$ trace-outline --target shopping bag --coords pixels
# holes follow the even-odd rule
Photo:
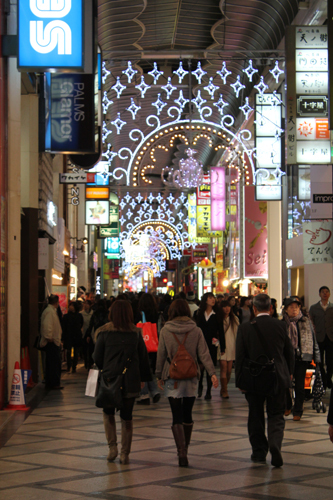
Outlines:
[[[97,392],[99,370],[97,369],[90,369],[88,375],[86,386],[85,395],[91,397],[95,397]]]
[[[147,322],[143,323],[138,323],[136,326],[142,329],[142,333],[148,353],[153,352],[157,352],[158,348],[158,344],[157,325],[154,323]]]

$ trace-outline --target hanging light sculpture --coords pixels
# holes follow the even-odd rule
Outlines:
[[[179,170],[175,170],[171,168],[167,167],[162,169],[161,178],[164,184],[170,187],[182,189],[190,189],[195,188],[201,183],[203,176],[203,165],[197,160],[192,156],[198,152],[193,149],[189,148],[185,150],[185,152],[189,158],[179,160]]]

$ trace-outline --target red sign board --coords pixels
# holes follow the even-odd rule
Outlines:
[[[192,250],[192,260],[191,258],[192,263],[197,264],[195,263],[200,263],[204,258],[208,257],[208,244],[204,244],[206,245],[198,245],[193,249]]]

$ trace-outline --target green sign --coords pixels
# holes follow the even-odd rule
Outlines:
[[[99,238],[107,238],[118,237],[119,235],[119,210],[118,206],[112,205],[110,205],[110,224],[106,226],[99,226]]]

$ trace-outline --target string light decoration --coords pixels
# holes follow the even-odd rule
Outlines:
[[[279,62],[277,61],[275,61],[275,66],[273,70],[269,70],[269,71],[275,79],[276,83],[278,83],[279,79],[279,78],[283,73],[284,75],[284,71],[279,68]]]
[[[163,168],[161,175],[162,182],[166,185],[170,187],[177,187],[180,189],[189,189],[196,188],[202,182],[203,174],[203,168],[202,164],[198,162],[198,160],[193,157],[197,152],[196,150],[189,148],[184,151],[188,157],[187,159],[181,159],[179,162],[179,170],[167,167]]]
[[[177,86],[172,84],[171,78],[167,77],[167,84],[158,88],[166,92],[167,102],[163,101],[160,93],[156,92],[157,98],[151,105],[156,108],[156,113],[146,116],[147,127],[134,128],[128,133],[130,145],[119,149],[116,153],[120,161],[113,170],[113,177],[117,180],[125,179],[127,185],[138,186],[138,168],[145,154],[151,147],[155,147],[160,140],[173,129],[184,135],[193,130],[216,129],[218,136],[224,134],[228,136],[225,141],[237,143],[247,158],[252,174],[251,178],[255,181],[255,164],[253,159],[252,138],[251,132],[245,129],[234,131],[235,118],[224,111],[228,104],[223,98],[223,93],[218,93],[217,101],[214,96],[222,88],[214,84],[213,77],[209,77],[209,84],[202,88],[212,98],[208,101],[201,96],[201,89],[197,90],[196,98],[191,99],[198,111],[199,117],[192,120],[184,118],[184,108],[191,100],[185,98],[181,88],[178,92],[178,96],[173,99]],[[143,75],[139,85],[131,82],[138,71],[132,68],[132,63],[128,61],[126,70],[122,72],[127,78],[128,83],[139,90],[143,100],[148,89],[153,89],[159,79],[163,74],[158,68],[157,63],[154,62],[154,69],[148,73],[153,79],[153,85],[146,85]],[[117,134],[121,133],[122,129],[126,124],[117,112],[116,120],[107,120],[103,126],[103,140],[105,145],[108,137],[107,130],[112,125],[116,127]],[[222,61],[222,69],[215,72],[222,80],[223,85],[227,85],[227,77],[233,73],[227,69],[226,63]],[[184,70],[182,61],[180,60],[178,70],[173,72],[178,78],[179,85],[190,72]],[[245,85],[241,84],[240,76],[235,75],[236,81],[230,85],[238,98]],[[247,119],[252,109],[249,98],[245,98],[245,100],[239,108]],[[135,120],[140,107],[136,105],[132,96],[130,104],[125,110],[132,113],[132,119]],[[261,75],[259,84],[254,87],[261,96],[269,89]],[[107,114],[113,103],[104,91],[103,100],[103,113]],[[250,81],[257,71],[250,60],[248,67],[244,70]],[[197,70],[191,73],[201,82],[206,74],[198,63]],[[277,60],[275,66],[270,72],[277,81],[283,72],[278,66]],[[115,84],[113,88],[119,95],[123,95],[125,84],[118,79],[119,85]],[[104,63],[102,76],[106,82],[110,74]],[[217,107],[219,114],[218,120],[213,113],[213,107]],[[222,149],[223,144],[215,147]],[[166,124],[166,115],[169,119]],[[214,116],[214,121],[209,117]],[[276,133],[281,134],[281,129]]]

